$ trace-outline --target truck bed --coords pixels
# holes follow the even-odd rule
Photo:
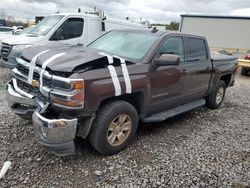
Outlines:
[[[238,58],[237,57],[232,55],[218,54],[211,54],[211,58],[214,62],[217,61],[237,61]]]

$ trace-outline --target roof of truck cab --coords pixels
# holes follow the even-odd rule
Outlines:
[[[157,36],[161,37],[160,36],[172,34],[180,35],[190,37],[200,38],[205,39],[205,38],[206,37],[197,35],[186,33],[181,32],[177,31],[163,30],[158,30],[154,32],[153,33],[152,29],[139,29],[136,28],[132,29],[115,29],[111,31],[122,31],[127,32],[132,31],[134,32],[148,34]]]
[[[134,28],[136,29],[116,29],[112,31],[122,31],[126,32],[133,31],[135,32],[149,34],[159,36],[170,34],[178,34],[185,35],[189,35],[191,34],[182,33],[178,31],[162,30],[158,30],[154,32],[152,28],[148,29],[140,29]]]
[[[153,35],[160,36],[164,34],[168,34],[171,32],[169,31],[161,31],[159,30],[155,32],[152,32],[152,29],[140,29],[134,28],[136,29],[115,29],[111,31],[116,31],[131,32],[129,31],[140,33],[149,34]]]

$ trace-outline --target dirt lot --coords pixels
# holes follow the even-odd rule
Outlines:
[[[6,104],[4,92],[5,83],[10,79],[10,72],[6,69],[0,68],[0,145],[0,166],[7,160],[12,161],[12,169],[10,169],[4,178],[0,180],[0,187],[115,187],[232,187],[245,187],[250,186],[250,77],[246,77],[238,76],[235,87],[228,89],[225,100],[221,108],[217,110],[210,110],[204,107],[185,114],[159,124],[144,124],[140,123],[139,129],[134,142],[124,151],[116,155],[107,157],[100,155],[91,148],[85,140],[78,140],[80,147],[76,156],[68,157],[58,157],[50,153],[48,150],[37,143],[33,135],[32,124],[30,121],[21,119],[10,111]],[[95,175],[95,170],[99,170],[100,176]]]

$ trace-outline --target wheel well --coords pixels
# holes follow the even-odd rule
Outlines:
[[[228,75],[224,75],[219,79],[225,82],[227,87],[229,86],[231,79],[231,74],[226,74]]]
[[[143,94],[139,92],[135,92],[137,93],[125,94],[115,97],[109,98],[102,101],[100,105],[101,106],[107,103],[108,102],[115,100],[123,100],[129,103],[134,106],[137,111],[138,115],[140,115],[142,111],[143,103]]]

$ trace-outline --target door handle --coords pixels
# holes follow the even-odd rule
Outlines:
[[[184,69],[180,72],[184,74],[189,72],[187,71],[189,70]]]

